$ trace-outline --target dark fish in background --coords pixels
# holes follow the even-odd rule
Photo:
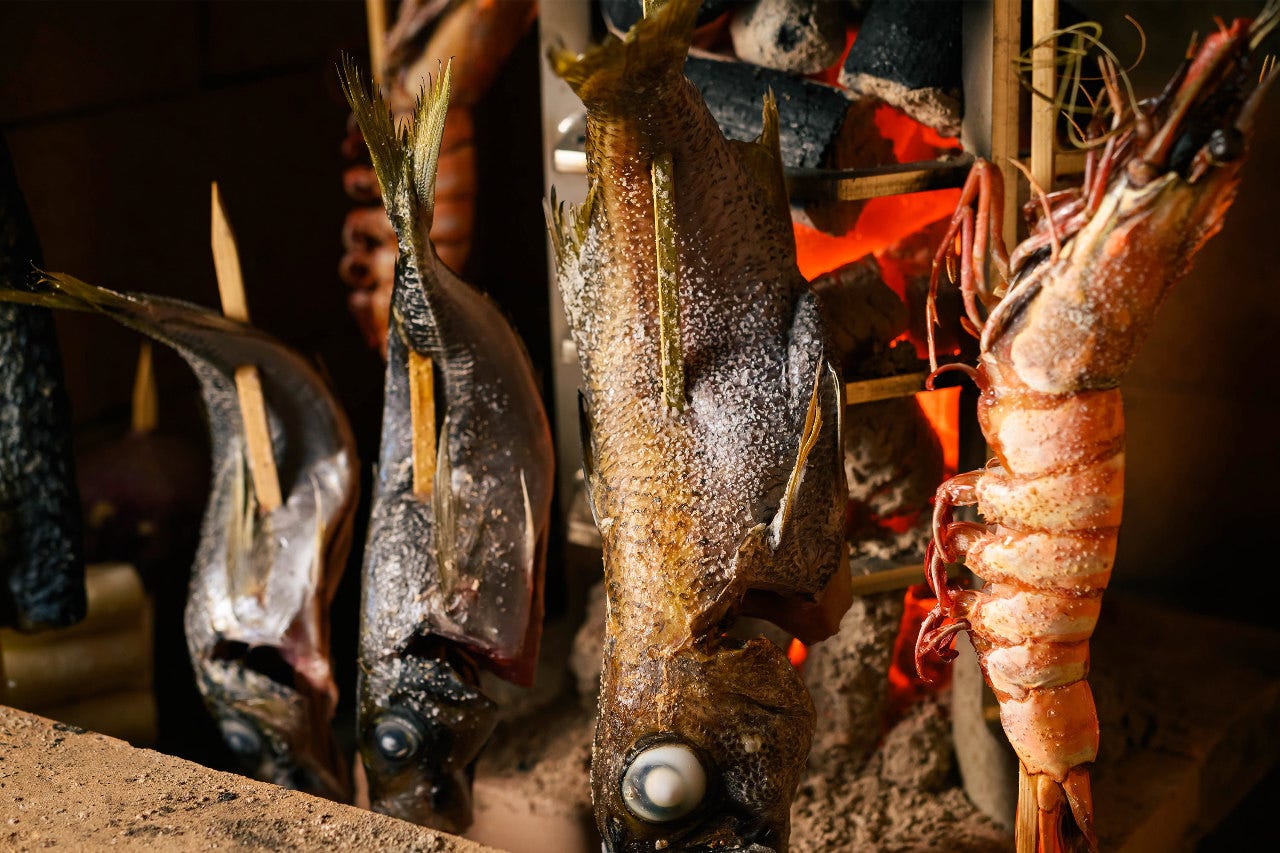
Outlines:
[[[520,686],[531,684],[541,634],[543,582],[554,468],[550,431],[528,353],[497,305],[453,274],[437,255],[429,235],[434,213],[436,167],[449,94],[449,69],[422,96],[411,122],[397,128],[382,97],[368,94],[351,64],[344,68],[344,88],[369,149],[387,212],[399,238],[399,250],[388,340],[382,439],[373,509],[364,558],[358,735],[374,810],[456,833],[472,822],[471,780],[474,761],[495,726],[495,704],[475,687],[481,666]],[[434,425],[439,440],[432,448],[423,438]]]
[[[82,518],[74,474],[69,404],[63,384],[61,360],[50,311],[33,306],[0,303],[0,624],[27,630],[67,626],[82,620],[86,610],[84,576]],[[42,262],[37,238],[4,141],[0,137],[0,288],[24,290],[35,276],[35,266]]]
[[[115,293],[57,273],[38,280],[35,292],[2,291],[0,299],[26,301],[46,306],[102,313],[175,349],[191,367],[201,387],[211,439],[212,485],[190,583],[185,622],[188,648],[205,703],[245,771],[258,778],[342,801],[351,799],[348,768],[329,727],[338,695],[330,667],[328,610],[348,554],[358,483],[354,443],[346,418],[324,381],[304,358],[264,333],[208,309],[163,297]],[[283,503],[271,512],[260,511],[252,479],[234,375],[237,366],[256,365],[261,378]]]
[[[603,543],[608,604],[604,663],[591,773],[597,824],[610,853],[658,851],[780,851],[788,848],[790,807],[813,735],[814,711],[808,691],[781,648],[762,637],[738,641],[728,631],[741,614],[766,617],[809,643],[833,634],[850,600],[843,531],[847,494],[841,449],[844,386],[813,295],[796,267],[794,239],[783,182],[776,105],[766,97],[761,138],[750,143],[727,140],[683,70],[698,0],[673,0],[625,35],[581,56],[553,50],[551,63],[587,106],[588,197],[580,210],[551,212],[559,282],[583,373],[582,446],[588,495]]]

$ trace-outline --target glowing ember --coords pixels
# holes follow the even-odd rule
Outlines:
[[[788,646],[787,653],[788,658],[792,666],[797,670],[801,669],[808,656],[807,647],[800,640],[793,638]]]
[[[959,200],[960,189],[945,189],[876,198],[867,201],[854,227],[847,235],[833,236],[799,223],[794,225],[799,269],[808,280],[867,255],[887,248],[934,222],[952,214]],[[945,138],[892,107],[882,104],[874,113],[874,120],[880,135],[891,141],[896,162],[902,163],[933,159],[958,149],[957,140]]]
[[[914,658],[915,643],[924,619],[937,602],[925,583],[909,587],[904,598],[904,611],[898,634],[895,640],[889,676],[889,720],[898,719],[916,700],[945,688],[950,680],[950,665],[939,661],[926,662],[928,681],[916,674]]]
[[[945,466],[950,477],[958,471],[959,441],[959,407],[960,387],[952,387],[930,392],[922,392],[915,395],[915,399],[936,433],[943,450]]]

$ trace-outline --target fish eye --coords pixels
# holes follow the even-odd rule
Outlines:
[[[1216,128],[1211,134],[1207,145],[1209,154],[1214,162],[1223,163],[1233,161],[1242,155],[1244,147],[1244,141],[1243,134],[1235,127]]]
[[[681,743],[665,742],[647,748],[637,753],[630,761],[623,775],[621,789],[623,803],[634,816],[645,821],[663,823],[675,820],[692,812],[702,801],[706,792],[707,782],[705,769],[691,748]]]
[[[378,719],[373,728],[371,739],[374,747],[381,758],[392,763],[402,763],[411,759],[418,753],[422,745],[422,735],[418,725],[399,714],[388,714]]]
[[[220,721],[220,728],[224,741],[233,753],[242,757],[253,757],[259,754],[262,748],[262,739],[260,734],[255,728],[245,721],[237,718],[225,718]]]

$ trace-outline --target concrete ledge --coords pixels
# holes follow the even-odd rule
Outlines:
[[[97,849],[109,846],[133,850],[193,851],[198,850],[397,850],[435,853],[493,853],[493,849],[381,815],[222,772],[149,750],[135,749],[125,742],[0,706],[0,850],[25,851],[50,848]]]

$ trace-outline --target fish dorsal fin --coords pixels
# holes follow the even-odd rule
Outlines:
[[[451,61],[428,83],[419,95],[413,115],[404,123],[396,123],[387,103],[374,84],[367,89],[362,76],[349,56],[344,57],[340,74],[340,84],[367,145],[388,214],[403,239],[410,238],[424,243],[433,218],[436,172],[450,93]]]
[[[784,177],[780,145],[778,109],[774,93],[771,88],[765,94],[762,110],[762,130],[760,136],[752,142],[729,140],[729,144],[768,199],[771,208],[780,221],[785,223],[789,232],[791,225],[788,195]]]

